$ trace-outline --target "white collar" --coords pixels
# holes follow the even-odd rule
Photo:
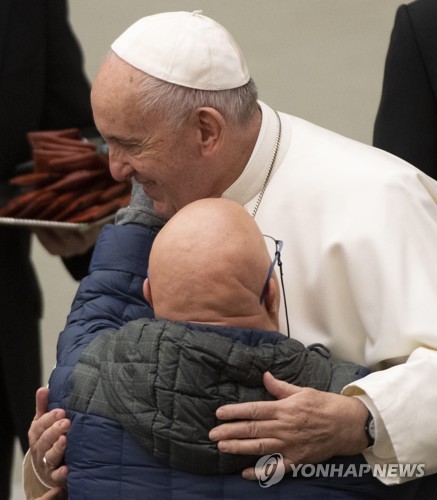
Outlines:
[[[278,133],[278,127],[276,115],[274,110],[261,101],[258,101],[262,114],[262,120],[258,138],[250,158],[245,168],[240,176],[222,195],[222,197],[233,200],[243,205],[245,205],[259,193],[265,180],[268,169],[272,160]],[[281,162],[281,158],[277,158],[273,174]],[[281,142],[285,140],[288,145],[289,139],[288,133],[286,138],[282,137]],[[280,150],[284,151],[284,145],[282,142]]]

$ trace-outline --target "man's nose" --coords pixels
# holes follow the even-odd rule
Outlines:
[[[132,177],[134,170],[128,161],[124,158],[118,155],[114,154],[110,150],[109,155],[109,166],[111,174],[114,179],[119,182],[123,181]]]

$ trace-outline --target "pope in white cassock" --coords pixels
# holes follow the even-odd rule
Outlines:
[[[437,183],[414,167],[389,154],[338,135],[293,116],[278,113],[262,102],[258,102],[259,125],[256,131],[256,140],[244,165],[231,165],[239,175],[220,194],[240,203],[252,212],[263,233],[284,241],[282,260],[284,265],[286,294],[292,326],[291,335],[306,344],[320,342],[329,347],[334,356],[364,364],[377,371],[343,390],[343,394],[358,396],[372,413],[376,430],[376,442],[363,452],[369,463],[426,463],[426,474],[437,472],[437,422],[432,410],[437,407],[437,391],[433,390],[433,381],[437,372],[437,210]],[[212,35],[218,24],[198,13],[154,16],[138,21],[114,42],[112,49],[122,61],[137,70],[165,81],[193,88],[213,91],[245,85],[251,79],[241,50],[227,32]],[[112,172],[115,177],[135,175],[154,202],[156,210],[167,217],[172,214],[161,201],[161,193],[148,188],[153,176],[141,162],[131,162],[132,171],[127,171],[117,157],[118,148],[113,143]],[[229,162],[226,149],[244,149],[249,140],[243,135],[235,145],[224,133],[224,145],[217,155],[217,162]],[[184,36],[192,42],[189,60],[184,51],[189,49],[179,41],[162,48],[181,24],[181,16],[185,16]],[[97,78],[93,103],[97,125],[106,136],[106,122],[100,119],[99,82]],[[215,52],[209,61],[201,56],[208,49]],[[386,482],[402,482],[405,478],[381,478]],[[283,319],[282,332],[287,331]],[[379,368],[395,365],[383,371]]]

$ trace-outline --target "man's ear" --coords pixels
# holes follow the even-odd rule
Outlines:
[[[143,293],[144,297],[153,309],[153,303],[150,285],[149,280],[147,277],[144,281],[143,286]]]
[[[267,292],[265,298],[265,304],[267,312],[269,316],[277,327],[279,331],[279,316],[280,296],[278,284],[277,280],[272,276],[269,281],[268,286]]]
[[[200,140],[201,151],[203,156],[212,156],[218,152],[222,145],[224,140],[224,134],[226,127],[225,121],[222,115],[216,109],[208,107],[204,107],[196,109],[196,124],[198,128],[198,136]]]

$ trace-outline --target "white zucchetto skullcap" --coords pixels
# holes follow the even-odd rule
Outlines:
[[[236,88],[246,84],[251,77],[243,53],[232,36],[223,26],[211,19],[202,15],[200,11],[190,12],[172,12],[162,13],[142,18],[127,29],[111,46],[113,51],[123,60],[143,72],[170,83],[201,90],[223,90]]]

